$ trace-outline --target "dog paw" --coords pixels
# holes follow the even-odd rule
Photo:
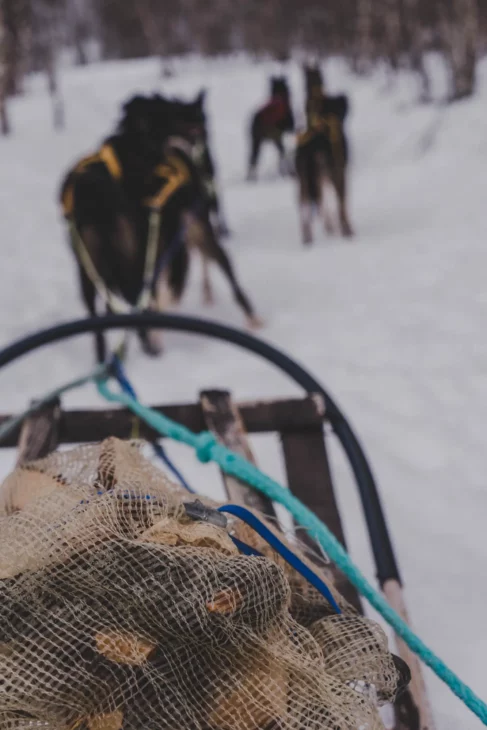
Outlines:
[[[324,227],[325,229],[325,233],[328,235],[332,235],[335,233],[335,229],[333,223],[329,222],[326,222]]]
[[[157,357],[161,355],[164,349],[163,345],[162,338],[158,332],[147,333],[147,336],[143,337],[141,342],[144,353],[152,357]]]
[[[258,330],[264,327],[265,323],[263,319],[256,315],[254,315],[248,318],[247,319],[247,328],[252,331]]]

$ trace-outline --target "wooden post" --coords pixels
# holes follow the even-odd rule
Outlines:
[[[324,438],[323,424],[304,430],[298,429],[280,434],[289,489],[327,525],[336,538],[346,547],[344,532],[335,496]],[[333,565],[333,571],[337,588],[350,604],[362,613],[362,608],[359,596],[355,588],[341,572]],[[317,546],[305,532],[301,537],[305,542],[316,550]],[[324,403],[318,397],[315,401],[324,418]]]
[[[205,420],[208,427],[215,435],[221,443],[255,464],[255,460],[251,451],[243,421],[238,408],[228,391],[211,390],[200,392],[200,402]],[[250,508],[258,510],[270,516],[275,516],[272,502],[258,492],[234,477],[226,474],[222,474],[228,497],[232,500]]]
[[[312,397],[269,401],[255,401],[239,403],[238,408],[247,433],[280,433],[308,428],[321,425],[322,419],[316,408],[316,402]],[[74,444],[101,441],[111,436],[123,439],[130,438],[134,420],[133,412],[125,408],[97,410],[63,410],[62,427],[60,434],[60,444]],[[200,403],[191,404],[153,405],[154,409],[175,420],[197,433],[207,427]],[[2,439],[0,448],[16,448],[18,441],[20,429],[17,428]],[[140,437],[150,441],[159,437],[158,433],[140,421]],[[0,426],[12,416],[0,414]]]
[[[402,639],[396,636],[396,642],[400,656],[409,666],[411,673],[411,681],[409,687],[409,691],[417,713],[417,725],[411,730],[431,730],[435,730],[435,726],[429,701],[427,696],[426,689],[420,663],[418,658],[409,648]],[[410,623],[404,599],[402,588],[397,580],[387,580],[383,586],[383,592],[392,608],[393,608],[409,626]]]
[[[59,399],[58,399],[45,406],[25,420],[22,426],[19,439],[18,446],[17,466],[23,466],[26,462],[42,458],[55,450],[59,442],[59,428],[62,410]]]

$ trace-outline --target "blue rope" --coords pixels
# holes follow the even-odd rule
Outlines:
[[[277,552],[299,573],[324,596],[338,614],[342,613],[334,597],[326,583],[317,575],[296,555],[263,523],[249,510],[241,506],[232,504],[220,507],[219,511],[231,514],[237,517],[248,524],[262,537],[266,540],[273,549]]]
[[[110,366],[111,371],[118,382],[123,392],[133,399],[137,401],[137,396],[135,391],[129,380],[122,363],[121,359],[118,354],[114,354],[111,359]],[[170,459],[161,443],[155,442],[152,445],[155,453],[176,477],[184,488],[191,493],[195,493],[178,469]]]
[[[166,451],[163,446],[160,442],[153,442],[152,446],[155,453],[168,467],[176,477],[184,488],[189,492],[195,494],[196,492],[189,484],[174,463],[170,459]]]
[[[236,536],[229,535],[231,539],[241,553],[245,555],[250,556],[264,557],[263,554],[251,546],[235,537]]]
[[[97,384],[99,393],[108,401],[120,403],[129,408],[160,434],[191,446],[196,452],[198,458],[203,464],[213,460],[225,472],[251,485],[270,499],[285,506],[297,522],[308,530],[312,538],[319,543],[335,564],[348,578],[357,589],[382,616],[413,651],[433,670],[483,723],[487,726],[487,704],[482,700],[438,657],[424,643],[392,608],[383,596],[371,585],[354,564],[340,543],[314,513],[298,500],[289,490],[284,488],[242,457],[218,443],[213,435],[207,431],[197,434],[137,401],[125,393],[115,393],[107,386],[106,379],[100,379]]]

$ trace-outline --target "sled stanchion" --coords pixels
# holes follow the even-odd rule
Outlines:
[[[395,635],[395,639],[400,657],[409,665],[411,673],[411,681],[409,686],[409,690],[418,713],[418,730],[435,730],[435,726],[431,708],[427,695],[422,669],[418,658],[401,638]],[[399,614],[406,624],[410,625],[410,621],[404,599],[402,587],[397,581],[391,580],[385,582],[382,588],[384,594],[392,608]]]
[[[255,465],[255,460],[250,447],[242,418],[238,408],[228,391],[216,390],[208,390],[200,392],[200,402],[207,428],[212,431],[220,442]],[[227,495],[231,501],[237,502],[249,508],[258,510],[270,516],[275,516],[272,502],[267,498],[233,476],[222,473]]]
[[[25,419],[21,427],[18,445],[18,452],[16,465],[21,466],[32,460],[43,458],[56,449],[59,442],[59,435],[61,415],[61,408],[59,399],[58,398],[45,405],[40,409]]]
[[[400,576],[374,477],[362,448],[350,425],[334,401],[317,380],[295,361],[269,344],[244,332],[217,323],[190,317],[142,312],[121,315],[109,315],[68,322],[37,333],[16,342],[0,351],[0,368],[32,350],[54,342],[89,332],[96,333],[111,329],[160,328],[208,336],[235,345],[260,356],[283,371],[308,393],[319,393],[324,399],[328,419],[345,452],[353,472],[361,500],[379,580],[382,586],[388,581],[395,581],[400,585]]]
[[[333,487],[329,463],[324,440],[323,425],[321,426],[303,431],[288,432],[280,435],[284,458],[288,484],[291,491],[322,520],[346,549],[345,538]],[[337,587],[347,600],[362,613],[363,609],[357,590],[333,564],[332,569]],[[313,550],[318,549],[315,542],[306,532],[300,536]]]

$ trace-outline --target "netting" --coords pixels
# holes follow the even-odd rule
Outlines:
[[[340,615],[249,527],[232,518],[226,527],[191,519],[183,504],[194,499],[169,481],[161,471],[142,458],[140,444],[109,439],[103,443],[56,454],[16,470],[0,488],[0,730],[77,730],[378,730],[383,727],[377,709],[381,703],[392,700],[403,680],[379,625],[356,614],[331,586],[331,575],[299,553],[330,586],[343,611]],[[258,549],[265,557],[241,555],[231,535]]]

